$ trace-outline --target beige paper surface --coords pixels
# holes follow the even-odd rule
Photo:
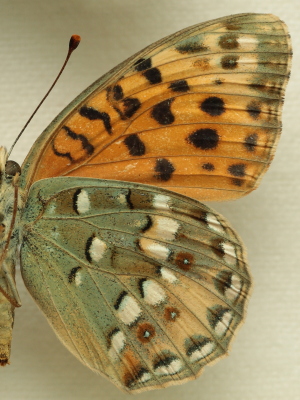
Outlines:
[[[35,0],[0,0],[0,17],[1,143],[8,148],[52,82],[65,56],[70,35],[76,33],[82,35],[82,43],[73,56],[62,78],[14,150],[13,159],[21,163],[35,139],[60,110],[87,86],[115,65],[152,42],[189,25],[230,14],[245,12],[264,12],[276,14],[288,24],[292,37],[294,52],[292,75],[288,86],[283,114],[283,133],[274,162],[258,190],[247,197],[232,203],[214,204],[215,208],[227,217],[246,244],[254,282],[254,288],[245,325],[240,330],[231,350],[230,356],[212,367],[208,367],[200,378],[185,385],[139,395],[139,399],[206,400],[295,400],[300,399],[300,216],[299,208],[300,188],[300,101],[300,36],[299,32],[300,16],[298,0],[285,1],[273,0],[264,1],[174,0],[53,0],[48,2]],[[24,305],[16,313],[11,362],[10,366],[0,370],[0,400],[75,400],[124,399],[128,397],[103,378],[99,377],[83,366],[62,346],[27,292],[18,273],[18,288]]]

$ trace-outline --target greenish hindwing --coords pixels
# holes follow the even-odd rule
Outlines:
[[[86,365],[109,378],[118,386],[128,391],[165,386],[171,381],[181,381],[199,375],[205,365],[226,354],[235,330],[243,320],[250,287],[250,278],[241,242],[224,218],[203,204],[181,195],[146,185],[115,181],[68,177],[46,179],[35,183],[31,188],[22,219],[23,242],[21,249],[22,273],[26,286],[45,314],[57,334],[70,351]]]

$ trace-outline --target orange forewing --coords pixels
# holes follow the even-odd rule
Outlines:
[[[255,188],[260,178],[270,164],[281,129],[280,119],[283,95],[290,68],[291,50],[286,27],[277,17],[270,15],[246,14],[223,18],[189,28],[156,43],[137,54],[103,77],[76,99],[46,130],[33,147],[24,164],[23,187],[29,187],[34,181],[55,176],[78,176],[139,182],[163,187],[202,200],[226,200],[241,197]]]

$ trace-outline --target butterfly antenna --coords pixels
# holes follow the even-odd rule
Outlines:
[[[8,153],[8,157],[9,157],[15,145],[21,136],[22,134],[29,124],[34,116],[50,93],[60,77],[68,62],[70,57],[73,52],[78,46],[80,42],[81,38],[79,35],[72,35],[69,42],[69,47],[67,55],[63,65],[56,78],[51,86],[32,114],[18,135],[10,149]]]

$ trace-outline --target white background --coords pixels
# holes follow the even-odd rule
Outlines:
[[[82,43],[73,56],[62,78],[14,150],[12,158],[21,163],[36,138],[61,109],[87,86],[112,67],[153,41],[190,25],[230,14],[245,12],[264,12],[276,14],[288,24],[293,40],[294,56],[291,80],[288,86],[283,114],[283,133],[274,162],[263,180],[260,188],[245,198],[234,202],[214,205],[216,209],[225,215],[236,229],[246,244],[255,285],[246,321],[232,347],[230,356],[212,367],[208,367],[199,379],[184,385],[138,395],[138,399],[207,400],[262,400],[300,399],[300,257],[299,174],[300,130],[299,31],[300,17],[298,0],[289,1],[275,0],[220,1],[216,0],[52,0],[48,1],[28,0],[0,0],[0,79],[1,83],[0,130],[1,144],[9,147],[27,119],[52,82],[64,58],[70,34],[82,35]],[[16,313],[11,365],[0,370],[0,400],[39,400],[50,399],[75,400],[124,399],[128,397],[103,378],[96,375],[83,366],[62,346],[27,292],[18,273],[17,282],[23,305]]]

